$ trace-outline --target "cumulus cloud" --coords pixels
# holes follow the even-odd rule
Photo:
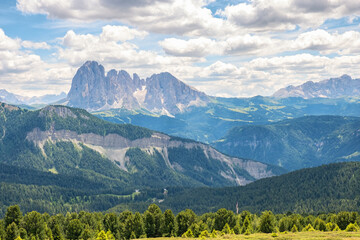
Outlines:
[[[360,13],[360,2],[351,0],[319,0],[315,1],[311,0],[253,0],[248,2],[227,6],[224,10],[220,10],[216,13],[222,16],[235,25],[254,30],[255,31],[275,31],[292,30],[299,26],[306,29],[310,27],[315,28],[324,23],[326,19],[338,19],[344,17],[350,17]]]
[[[295,41],[293,42],[291,47],[296,50],[302,50],[306,49],[318,51],[322,54],[338,53],[342,55],[347,54],[358,54],[360,50],[360,32],[354,31],[348,31],[341,34],[336,32],[332,34],[322,29],[319,29],[314,31],[310,31],[299,35]]]
[[[22,41],[21,43],[22,47],[30,49],[50,49],[51,47],[45,42],[38,42],[26,41]]]
[[[154,32],[170,34],[177,34],[181,35],[185,34],[194,35],[214,35],[223,34],[226,32],[234,30],[233,26],[222,19],[213,17],[211,11],[205,7],[210,2],[205,0],[158,0],[154,1],[144,0],[125,1],[109,0],[93,0],[89,1],[69,0],[58,1],[56,0],[17,0],[17,9],[25,13],[38,14],[46,14],[49,18],[66,19],[77,21],[115,20],[132,25],[138,26],[139,28]]]
[[[43,61],[40,56],[35,54],[30,51],[23,51],[21,47],[30,48],[42,48],[47,47],[47,44],[37,43],[26,41],[21,41],[21,39],[14,39],[7,36],[1,28],[0,31],[0,87],[19,94],[30,95],[48,93],[57,93],[63,90],[67,90],[70,78],[68,73],[72,73],[69,66],[65,64],[50,64]]]
[[[245,35],[230,37],[223,40],[215,40],[203,37],[194,39],[186,40],[172,38],[168,38],[159,42],[160,45],[167,54],[175,56],[189,56],[204,57],[208,55],[242,55],[246,54],[251,55],[265,55],[279,52],[285,48],[286,41],[282,41],[277,39],[273,39],[265,36],[255,36],[248,34]]]

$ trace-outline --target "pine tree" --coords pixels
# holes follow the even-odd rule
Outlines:
[[[58,224],[55,224],[53,228],[54,229],[53,232],[53,239],[56,240],[62,240],[64,239],[62,233]]]
[[[260,232],[266,233],[270,233],[274,231],[275,227],[275,218],[272,212],[270,211],[266,211],[262,213],[260,220],[260,226],[259,228]]]
[[[6,212],[4,220],[5,228],[13,222],[15,222],[17,226],[19,226],[22,216],[22,214],[18,205],[16,205],[8,207]]]
[[[83,230],[83,226],[79,219],[74,219],[69,222],[69,225],[67,229],[67,238],[73,240],[79,239],[82,234]]]
[[[294,224],[292,228],[291,227],[291,232],[298,232],[298,229],[296,225]]]
[[[244,220],[243,223],[242,230],[241,228],[241,233],[245,233],[247,231],[251,233],[252,231],[253,233],[253,230],[249,215],[247,215]]]
[[[136,237],[136,238],[140,238],[144,233],[144,225],[142,217],[139,212],[136,212],[133,219],[133,230]]]
[[[175,217],[173,213],[170,209],[167,209],[164,213],[164,220],[162,228],[162,235],[165,237],[169,237],[174,236],[175,230]]]
[[[9,240],[13,240],[20,236],[19,231],[17,225],[15,222],[13,222],[7,226],[6,231],[6,238],[4,239]]]

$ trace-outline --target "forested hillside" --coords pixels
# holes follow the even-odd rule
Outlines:
[[[175,190],[173,195],[170,188],[168,198],[160,205],[166,208],[170,208],[176,212],[189,207],[198,213],[203,213],[209,211],[215,211],[220,208],[226,208],[235,211],[237,202],[240,210],[246,210],[258,213],[265,210],[270,210],[277,213],[287,212],[306,213],[316,213],[345,211],[358,211],[360,203],[360,195],[358,190],[360,189],[360,162],[350,162],[326,165],[314,168],[300,170],[283,175],[260,180],[242,187],[217,188],[203,188],[197,189]]]
[[[280,166],[290,170],[312,167],[335,162],[354,161],[360,160],[360,118],[354,117],[328,116],[310,116],[299,118],[286,120],[271,124],[236,127],[230,130],[225,137],[214,144],[216,148],[231,155],[244,157]]]

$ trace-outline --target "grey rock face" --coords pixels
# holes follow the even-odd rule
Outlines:
[[[177,79],[169,73],[165,73],[155,74],[145,80],[140,78],[136,73],[132,77],[125,71],[110,70],[105,76],[104,67],[93,61],[88,61],[79,69],[73,79],[71,88],[67,97],[69,106],[83,108],[90,111],[117,108],[137,109],[142,108],[155,112],[170,115],[185,111],[188,107],[205,105],[209,102],[209,98],[205,94],[194,89]]]
[[[289,86],[285,88],[279,90],[273,94],[273,97],[279,98],[296,97],[301,97],[306,99],[319,97],[328,98],[349,97],[360,96],[360,79],[352,79],[349,75],[344,75],[339,78],[333,78],[319,82],[315,82],[309,81],[301,85],[297,86]]]

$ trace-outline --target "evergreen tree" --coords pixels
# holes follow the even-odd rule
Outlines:
[[[62,232],[58,224],[55,224],[53,228],[53,239],[56,240],[62,240],[64,239],[63,236]]]
[[[151,204],[148,208],[144,215],[145,220],[144,224],[145,226],[145,230],[147,237],[160,237],[161,235],[162,217],[162,213],[159,207],[155,204]]]
[[[46,236],[46,225],[43,218],[41,214],[35,211],[34,211],[27,213],[24,217],[24,228],[25,228],[28,235],[30,237],[35,236],[33,237],[37,238],[41,240],[44,240]]]
[[[182,237],[185,238],[193,238],[194,236],[191,230],[192,229],[188,229],[185,233],[182,234]]]
[[[344,212],[339,212],[337,215],[337,220],[336,222],[337,224],[341,230],[345,230],[350,223],[351,223],[350,219],[351,217],[349,212],[346,212],[342,211]]]
[[[68,239],[73,240],[80,239],[80,237],[82,234],[83,230],[83,226],[79,219],[74,219],[70,221],[67,229],[67,233],[66,235]]]
[[[4,220],[5,226],[5,228],[13,222],[15,222],[17,226],[19,226],[22,216],[22,214],[18,205],[16,205],[8,207],[6,212]]]
[[[94,231],[87,225],[82,233],[81,238],[81,239],[86,240],[93,239],[94,235]]]
[[[170,209],[167,209],[164,213],[164,220],[162,228],[162,235],[165,237],[169,237],[174,236],[175,232],[175,217],[173,213]]]
[[[186,211],[182,211],[176,216],[177,232],[177,236],[182,236],[195,221],[196,219],[196,215],[192,210],[188,209],[184,210]]]
[[[251,233],[253,232],[252,223],[251,225],[250,217],[251,216],[247,215],[244,220],[243,223],[241,231],[241,233],[245,233],[247,231]]]
[[[221,231],[224,227],[227,222],[231,228],[235,227],[236,223],[235,215],[234,214],[231,210],[227,210],[224,208],[222,208],[217,211],[215,215],[214,228],[216,230],[217,230]]]
[[[107,213],[104,217],[103,221],[103,225],[105,229],[105,231],[107,231],[109,230],[114,233],[118,230],[119,224],[119,220],[115,213]]]
[[[135,235],[136,238],[140,238],[144,233],[144,225],[142,217],[140,213],[138,212],[136,212],[133,219],[133,231]]]
[[[260,232],[267,233],[272,233],[275,229],[275,218],[272,212],[270,211],[266,211],[262,213],[260,220],[260,224],[259,228]]]
[[[9,240],[13,240],[20,236],[20,234],[16,223],[14,222],[13,222],[7,226],[6,231],[6,238],[4,239]]]
[[[292,228],[291,227],[291,232],[298,232],[298,229],[296,225],[294,224]]]
[[[326,231],[326,225],[325,221],[321,219],[319,217],[315,219],[314,224],[314,228],[317,230],[322,231]]]
[[[315,231],[315,230],[311,224],[310,223],[305,227],[304,227],[302,231]]]
[[[23,228],[19,228],[19,233],[21,238],[23,239],[27,239],[27,235],[28,237],[26,230]]]

